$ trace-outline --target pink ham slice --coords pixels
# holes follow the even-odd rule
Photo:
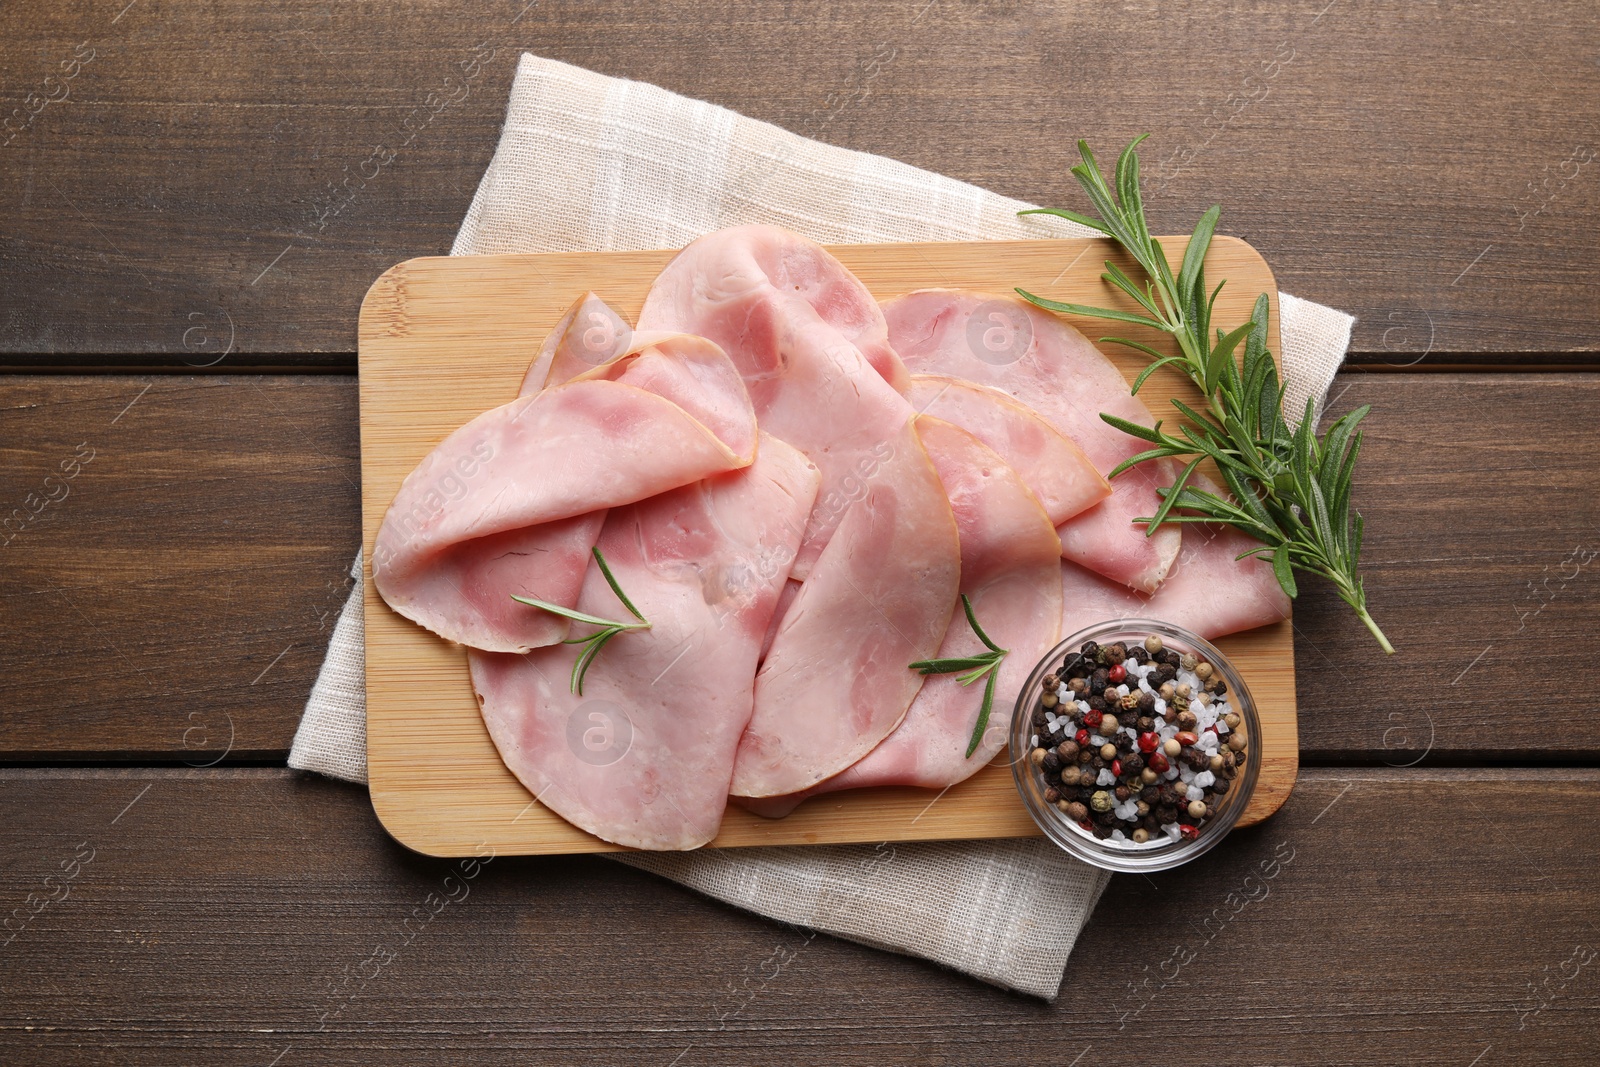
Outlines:
[[[1179,625],[1209,639],[1290,618],[1291,602],[1274,577],[1271,565],[1257,558],[1235,559],[1242,553],[1260,547],[1260,543],[1233,528],[1224,525],[1190,524],[1186,530],[1181,554],[1154,595],[1143,596],[1069,562],[1062,562],[1065,634],[1105,621],[1130,617],[1151,618]],[[1213,483],[1197,474],[1192,481],[1195,488],[1224,495]]]
[[[745,802],[756,813],[781,818],[810,795],[868,786],[901,785],[941,788],[963,781],[989,762],[1004,747],[1013,704],[1032,666],[1059,641],[1062,609],[1059,544],[1053,524],[1019,474],[974,437],[949,424],[923,416],[916,425],[950,500],[960,533],[961,591],[971,599],[978,622],[996,643],[1011,650],[999,668],[991,721],[972,757],[965,756],[982,696],[982,682],[964,688],[954,675],[931,676],[925,682],[899,727],[860,761],[802,794]],[[938,654],[942,657],[968,656],[985,650],[958,605]]]
[[[976,437],[1017,472],[1056,526],[1111,496],[1112,489],[1082,450],[1032,410],[998,390],[943,375],[912,375],[904,395],[918,412],[950,422]]]
[[[621,317],[591,291],[580,298],[567,310],[548,336],[525,376],[518,395],[529,395],[551,385],[561,384],[594,368],[610,363],[626,352],[643,348],[652,338],[644,337],[636,343],[632,331]]]
[[[448,639],[485,650],[516,652],[562,640],[568,630],[563,620],[510,599],[516,593],[570,606],[578,593],[604,510],[750,464],[756,447],[756,424],[742,380],[723,351],[703,338],[680,336],[641,340],[621,356],[560,385],[529,394],[479,416],[447,437],[406,477],[379,530],[372,559],[376,588],[396,611]]]
[[[690,244],[667,265],[651,288],[637,323],[640,330],[670,330],[706,336],[726,350],[744,377],[762,429],[802,450],[822,471],[822,491],[807,525],[793,576],[804,580],[839,523],[883,464],[885,453],[913,411],[896,390],[905,386],[906,372],[889,344],[882,312],[862,283],[819,245],[780,228],[748,225],[717,231]]]
[[[747,798],[796,793],[836,774],[861,758],[900,724],[923,682],[906,664],[934,655],[947,629],[960,584],[960,549],[955,521],[938,476],[910,422],[890,447],[876,476],[865,482],[861,499],[848,510],[785,615],[755,682],[755,711],[740,746],[731,791]]]
[[[1057,317],[1014,298],[967,290],[922,290],[884,304],[891,343],[914,374],[943,374],[997,388],[1036,412],[1079,445],[1103,475],[1144,445],[1104,423],[1098,415],[1108,412],[1147,426],[1155,423],[1148,409],[1131,393],[1124,377],[1084,336]],[[1059,527],[1063,556],[1121,583],[1146,592],[1154,590],[1178,555],[1181,537],[1177,527],[1167,527],[1149,539],[1133,519],[1153,515],[1160,505],[1156,487],[1172,484],[1176,473],[1167,466],[1146,464],[1118,476],[1110,498]],[[1017,341],[1018,359],[998,359],[973,340],[991,318],[1028,335]]]
[[[610,842],[641,849],[694,849],[715,838],[727,803],[734,756],[751,712],[757,653],[787,574],[755,564],[776,546],[791,556],[818,485],[818,472],[798,451],[765,437],[753,466],[609,511],[599,545],[618,582],[653,627],[624,634],[611,641],[588,668],[582,697],[569,692],[569,675],[579,647],[563,644],[518,656],[470,651],[471,674],[487,727],[507,767],[539,800],[571,823]],[[629,618],[597,569],[589,568],[577,608],[606,618]]]

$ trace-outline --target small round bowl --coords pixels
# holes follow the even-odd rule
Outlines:
[[[1147,619],[1123,619],[1086,628],[1062,641],[1037,664],[1018,697],[1010,728],[1009,754],[1017,789],[1033,820],[1055,844],[1083,861],[1104,869],[1127,872],[1150,872],[1168,869],[1193,860],[1217,845],[1239,820],[1253,793],[1260,764],[1260,723],[1256,707],[1242,676],[1212,643],[1179,626]],[[1240,715],[1247,743],[1244,764],[1196,838],[1171,840],[1164,832],[1146,843],[1097,838],[1077,825],[1066,813],[1045,799],[1046,784],[1042,772],[1032,763],[1033,713],[1042,695],[1041,682],[1046,674],[1059,670],[1065,657],[1091,640],[1103,646],[1121,641],[1131,648],[1152,634],[1161,637],[1164,647],[1194,654],[1213,665],[1226,682],[1229,707]]]

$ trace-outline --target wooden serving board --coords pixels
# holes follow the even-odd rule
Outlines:
[[[504,766],[482,722],[469,678],[466,652],[392,612],[375,592],[369,569],[375,533],[402,480],[443,437],[478,414],[513,399],[529,363],[552,326],[575,299],[591,289],[632,322],[652,282],[673,251],[420,258],[398,264],[372,285],[361,308],[359,337],[368,761],[372,802],[383,825],[401,844],[435,856],[469,855],[486,843],[499,854],[554,854],[621,850],[572,826],[537,802]],[[782,820],[767,820],[730,805],[715,847],[1032,836],[1039,832],[1022,807],[1004,753],[973,778],[942,793],[912,788],[875,788],[816,797]],[[963,287],[1006,293],[1019,286],[1058,300],[1133,308],[1098,277],[1110,247],[1105,241],[1079,239],[1032,242],[857,245],[830,249],[881,299],[928,287]],[[1241,669],[1260,708],[1264,732],[1256,745],[1262,768],[1244,825],[1266,818],[1286,800],[1295,780],[1298,763],[1292,628],[1289,621],[1216,642]],[[1272,300],[1272,351],[1279,349],[1277,288],[1270,270],[1254,249],[1237,239],[1216,238],[1207,255],[1207,277],[1228,280],[1215,310],[1215,324],[1227,330],[1246,320],[1256,294],[1267,292]],[[1175,374],[1157,373],[1140,394],[1163,417],[1170,397],[1195,392]],[[1130,380],[1144,360],[1117,346],[1105,347]],[[1128,326],[1115,332],[1171,348],[1163,336]],[[1170,259],[1180,262],[1187,240],[1163,239]],[[1074,322],[1093,339],[1107,333],[1103,322]]]

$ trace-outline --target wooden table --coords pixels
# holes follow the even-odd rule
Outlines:
[[[1260,2],[1227,16],[1215,4],[835,3],[814,6],[594,3],[344,5],[56,1],[0,14],[0,364],[0,505],[28,512],[0,552],[0,897],[0,1060],[10,1063],[746,1063],[1590,1063],[1600,1060],[1600,735],[1589,658],[1598,654],[1600,307],[1600,31],[1589,3]],[[435,914],[451,865],[410,854],[384,837],[361,790],[287,771],[283,759],[342,601],[357,537],[355,310],[368,282],[397,259],[445,251],[495,143],[515,56],[525,49],[709,99],[810,135],[931,167],[1022,198],[1076,204],[1066,166],[1077,135],[1107,150],[1145,129],[1154,228],[1176,230],[1221,200],[1224,229],[1259,246],[1288,290],[1359,314],[1349,366],[1332,387],[1331,410],[1374,403],[1360,485],[1372,606],[1401,652],[1388,660],[1324,587],[1307,590],[1297,612],[1303,774],[1283,813],[1186,870],[1114,880],[1073,954],[1061,1002],[1048,1006],[921,963],[769,923],[598,858],[498,860]]]

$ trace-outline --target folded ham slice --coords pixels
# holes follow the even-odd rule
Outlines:
[[[1004,747],[1014,702],[1033,665],[1059,641],[1062,610],[1059,543],[1054,526],[1018,472],[970,434],[948,423],[922,416],[916,425],[953,507],[960,535],[961,589],[973,603],[975,617],[992,640],[1011,651],[999,667],[991,720],[971,758],[966,756],[982,696],[983,682],[964,687],[953,674],[928,677],[899,727],[867,755],[841,773],[800,794],[745,802],[757,814],[780,818],[809,796],[846,789],[883,785],[909,785],[940,789],[961,782],[983,767]],[[965,657],[986,651],[958,605],[938,653],[939,657]]]
[[[562,640],[567,630],[565,621],[511,599],[513,593],[571,606],[578,592],[605,510],[750,464],[756,448],[756,423],[743,382],[727,356],[711,342],[693,336],[638,336],[626,352],[564,383],[524,396],[479,416],[447,437],[406,477],[376,536],[372,569],[377,590],[396,611],[448,639],[486,650],[516,652]]]
[[[942,374],[997,388],[1036,412],[1079,445],[1103,475],[1143,448],[1143,443],[1103,423],[1099,413],[1107,412],[1147,426],[1155,424],[1147,407],[1129,392],[1129,385],[1112,363],[1076,330],[1056,316],[1012,297],[967,290],[929,289],[889,301],[884,306],[891,343],[913,374]],[[1167,527],[1148,539],[1134,518],[1152,516],[1161,504],[1156,488],[1173,483],[1176,473],[1168,464],[1146,464],[1123,473],[1112,484],[1112,496],[1059,527],[1063,556],[1123,584],[1147,592],[1155,589],[1177,556],[1181,538],[1178,527]],[[1003,330],[1008,341],[995,352],[982,343],[989,330]]]
[[[787,573],[760,563],[774,552],[791,558],[818,486],[818,471],[797,450],[765,437],[753,466],[609,511],[599,544],[616,579],[652,628],[625,633],[608,643],[587,671],[582,697],[569,692],[569,677],[579,646],[559,645],[519,655],[469,651],[472,678],[488,729],[506,765],[541,802],[575,825],[612,843],[645,849],[694,849],[715,838],[727,802],[735,752],[751,713],[757,653]],[[587,571],[577,609],[606,618],[630,618],[595,566]]]
[[[1290,618],[1291,602],[1275,578],[1271,565],[1258,558],[1236,559],[1240,554],[1260,547],[1260,543],[1228,525],[1187,524],[1181,554],[1154,595],[1144,596],[1064,560],[1062,567],[1064,603],[1064,635],[1104,621],[1136,617],[1173,623],[1209,639]],[[1201,475],[1192,477],[1193,488],[1224,495],[1223,491]]]
[[[847,512],[784,616],[755,682],[755,711],[738,751],[731,792],[748,798],[796,793],[842,771],[871,750],[901,722],[923,682],[907,665],[932,656],[940,646],[958,594],[961,564],[957,528],[937,472],[909,422],[891,444],[876,475],[864,483],[861,497]]]
[[[1056,526],[1109,497],[1113,489],[1079,447],[1033,411],[1001,391],[944,375],[911,375],[905,395],[919,413],[945,420],[972,434],[1016,471]]]
[[[690,244],[669,263],[652,286],[638,320],[638,329],[680,331],[710,338],[728,352],[745,379],[762,429],[802,450],[822,471],[822,490],[806,528],[793,576],[804,580],[839,523],[860,497],[863,484],[877,474],[889,448],[913,411],[897,390],[906,385],[905,369],[889,345],[882,312],[862,283],[822,247],[787,230],[766,226],[745,226],[718,230]]]
[[[647,345],[653,338],[643,337],[636,343],[632,330],[620,316],[591,291],[580,298],[567,310],[547,337],[525,376],[518,395],[529,395],[551,385],[561,384],[592,369],[612,362],[629,350],[638,351]]]

